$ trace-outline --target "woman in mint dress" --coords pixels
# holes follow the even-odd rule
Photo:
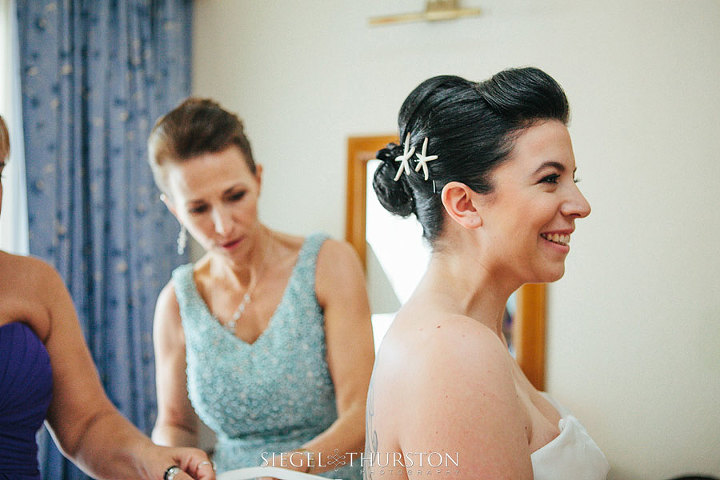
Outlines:
[[[156,310],[155,333],[159,414],[152,438],[167,445],[197,445],[198,417],[217,434],[213,459],[219,472],[266,464],[344,479],[361,478],[360,452],[364,449],[364,407],[374,355],[368,302],[361,265],[352,247],[317,233],[303,238],[270,230],[258,220],[257,207],[263,168],[255,163],[240,120],[213,101],[190,98],[158,121],[149,139],[149,160],[165,203],[181,223],[180,248],[187,230],[207,252],[198,262],[179,267],[159,297]]]

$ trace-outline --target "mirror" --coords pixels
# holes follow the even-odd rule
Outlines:
[[[392,284],[398,280],[386,271],[382,259],[396,254],[397,250],[389,253],[381,251],[368,237],[374,230],[388,228],[390,222],[397,222],[392,224],[393,231],[417,229],[410,235],[422,244],[421,228],[414,219],[400,219],[384,211],[379,205],[373,205],[374,194],[371,187],[371,175],[376,167],[375,154],[389,142],[399,142],[394,135],[350,137],[348,141],[347,171],[346,240],[353,245],[360,257],[368,277],[368,289],[373,309],[373,331],[382,333],[393,317],[389,312],[397,311],[408,293],[414,287],[414,283],[393,290]],[[508,305],[508,325],[511,348],[519,365],[536,388],[544,391],[545,359],[545,323],[546,293],[544,284],[526,284],[515,293]],[[409,254],[414,259],[411,277],[421,275],[425,266],[416,259],[422,257],[421,247],[413,245]],[[378,208],[393,219],[378,218]],[[429,259],[429,250],[425,254]]]

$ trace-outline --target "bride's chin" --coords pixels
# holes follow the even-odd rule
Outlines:
[[[565,270],[564,262],[561,267],[552,268],[548,268],[538,274],[536,279],[529,283],[551,283],[560,280],[564,276]]]

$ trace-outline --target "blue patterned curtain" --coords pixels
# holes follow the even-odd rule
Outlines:
[[[189,94],[192,0],[17,0],[17,12],[20,49],[31,253],[50,262],[59,270],[73,297],[86,338],[108,396],[124,415],[146,433],[152,429],[156,408],[151,332],[154,303],[173,266],[182,262],[174,250],[178,227],[159,200],[146,159],[145,141],[155,119]],[[46,433],[41,436],[41,467],[45,479],[59,480],[88,478],[61,456]]]

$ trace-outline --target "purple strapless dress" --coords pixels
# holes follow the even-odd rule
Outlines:
[[[38,466],[36,434],[45,419],[52,395],[52,372],[49,355],[42,342],[27,324],[16,322],[0,327],[0,480],[37,480],[41,478]]]

